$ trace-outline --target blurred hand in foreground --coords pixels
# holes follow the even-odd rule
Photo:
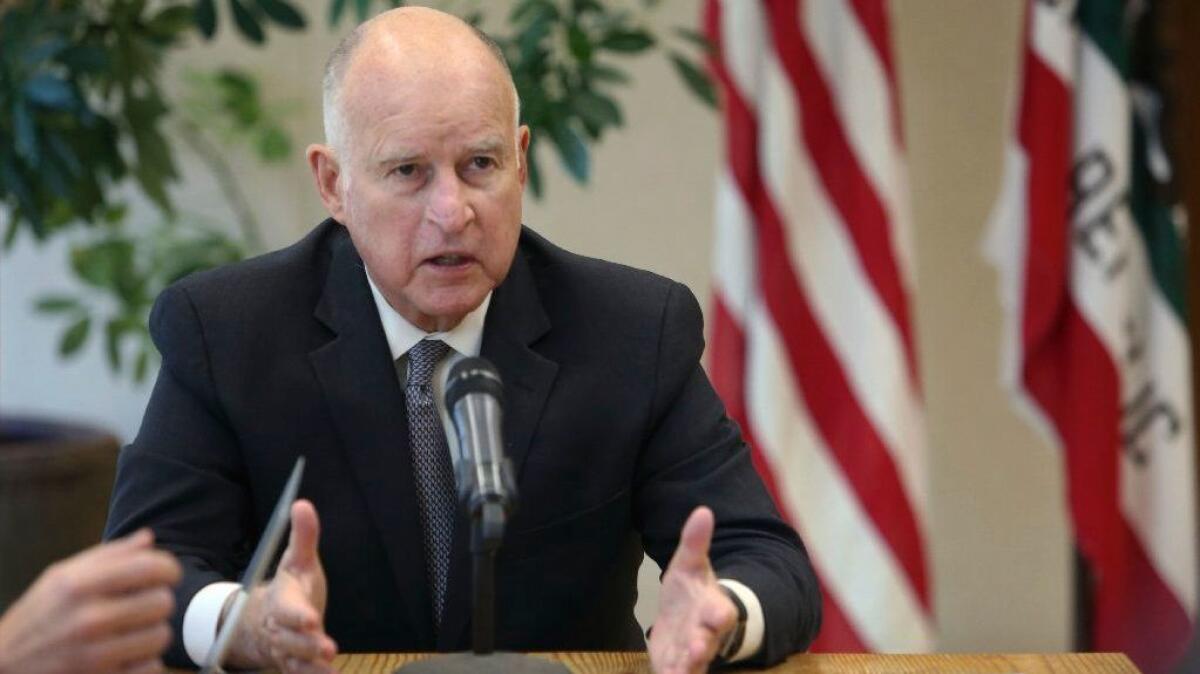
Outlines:
[[[145,528],[121,539],[98,545],[48,567],[0,619],[0,674],[72,674],[83,672],[98,674],[145,674],[164,671],[160,657],[173,636],[168,621],[175,605],[171,587],[180,581],[181,568],[171,554],[153,549],[153,534]]]

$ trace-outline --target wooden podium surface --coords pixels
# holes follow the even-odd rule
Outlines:
[[[1141,674],[1123,654],[941,654],[919,655],[841,654],[797,654],[778,666],[765,670],[740,670],[745,671],[763,671],[779,674]],[[646,653],[598,652],[572,652],[568,653],[544,653],[537,656],[562,661],[575,674],[651,674]],[[339,656],[334,663],[340,674],[389,674],[402,664],[430,656],[426,654],[358,654]]]

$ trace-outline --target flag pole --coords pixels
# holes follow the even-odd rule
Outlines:
[[[1200,46],[1194,38],[1200,33],[1200,5],[1190,0],[1165,0],[1156,7],[1155,33],[1160,49],[1158,63],[1165,101],[1165,127],[1166,142],[1175,170],[1175,191],[1179,196],[1186,214],[1188,335],[1192,358],[1193,419],[1200,419],[1200,294],[1200,158],[1200,93],[1193,84],[1200,80]],[[1187,654],[1177,669],[1179,673],[1200,671],[1200,629],[1193,633]],[[1197,452],[1196,484],[1200,486],[1200,452]],[[1200,497],[1196,500],[1197,520],[1200,524]]]

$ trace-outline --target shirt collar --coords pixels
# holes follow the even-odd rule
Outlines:
[[[458,353],[467,356],[478,356],[480,351],[485,317],[493,292],[488,293],[477,308],[469,313],[452,329],[442,332],[427,333],[411,323],[397,312],[386,300],[367,271],[367,278],[393,360],[397,360],[422,339],[433,339],[443,341]]]

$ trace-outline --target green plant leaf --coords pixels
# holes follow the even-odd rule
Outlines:
[[[29,101],[42,107],[58,110],[66,110],[74,106],[76,98],[69,84],[61,79],[47,73],[42,73],[28,80],[23,87],[23,92]]]
[[[163,9],[153,16],[147,23],[147,29],[156,37],[163,41],[164,45],[169,45],[182,33],[195,23],[193,7],[185,5],[172,5]]]
[[[639,53],[655,45],[655,40],[653,36],[644,30],[633,30],[617,29],[607,34],[598,45],[602,48],[617,52],[631,54]]]
[[[284,130],[276,126],[271,126],[262,130],[258,137],[257,147],[260,158],[265,162],[278,162],[287,158],[291,151],[291,139]]]
[[[602,4],[596,0],[572,0],[572,10],[576,15],[590,12],[603,12],[604,8]]]
[[[76,44],[67,48],[59,55],[58,62],[65,66],[68,70],[83,73],[101,73],[106,72],[110,65],[111,61],[108,54],[102,49],[94,45],[84,44]]]
[[[592,62],[583,71],[585,76],[597,81],[601,81],[617,83],[626,83],[630,81],[629,76],[623,71],[615,67],[609,65]]]
[[[56,35],[51,35],[23,53],[20,60],[27,67],[38,65],[44,61],[51,60],[65,49],[68,45],[67,40],[60,36]]]
[[[139,383],[143,382],[147,374],[150,356],[150,352],[147,347],[143,347],[138,356],[135,362],[133,375],[135,382]]]
[[[88,246],[78,247],[72,250],[71,259],[72,267],[78,277],[88,284],[101,289],[117,289],[118,280],[132,268],[134,255],[133,243],[127,239],[110,238]]]
[[[532,22],[545,19],[556,19],[560,17],[557,7],[549,0],[520,0],[513,8],[509,15],[509,23],[518,25],[527,22]]]
[[[578,62],[586,63],[591,60],[593,52],[593,46],[589,37],[577,23],[572,23],[568,28],[568,43],[571,53]]]
[[[577,133],[564,123],[558,123],[550,129],[552,139],[563,163],[569,174],[579,183],[586,183],[590,174],[589,151],[587,146]]]
[[[102,220],[107,224],[114,225],[122,222],[126,216],[128,211],[128,206],[124,203],[115,203],[105,207],[101,213]]]
[[[709,38],[696,30],[682,26],[676,26],[673,31],[676,35],[698,47],[707,54],[715,52],[715,46]]]
[[[28,108],[21,99],[14,102],[13,110],[14,144],[17,155],[25,159],[31,164],[37,164],[40,155],[33,118]]]
[[[339,22],[345,8],[346,0],[332,0],[329,7],[328,20],[328,24],[331,26],[336,26]]]
[[[528,178],[529,187],[535,199],[540,199],[542,195],[543,191],[539,159],[534,151],[535,147],[535,143],[531,141],[527,154]]]
[[[237,27],[246,39],[255,44],[260,45],[265,42],[265,34],[257,18],[241,0],[228,0]]]
[[[355,7],[357,18],[360,23],[366,20],[369,17],[371,0],[355,0]]]
[[[256,0],[258,7],[270,18],[276,23],[290,29],[299,30],[306,28],[306,21],[302,14],[292,5],[284,0]]]
[[[581,118],[599,128],[610,126],[621,126],[623,122],[623,117],[615,101],[609,97],[589,91],[581,91],[574,98],[572,107]]]
[[[217,31],[215,0],[196,0],[193,9],[193,20],[200,33],[207,39],[212,39]]]
[[[711,80],[705,72],[678,53],[671,51],[670,56],[670,61],[691,92],[710,107],[716,109],[718,105],[715,89]]]
[[[91,318],[86,316],[79,319],[67,328],[62,335],[59,344],[59,354],[63,357],[69,357],[77,353],[86,341],[90,330],[91,322]]]
[[[113,371],[119,371],[121,364],[121,360],[120,343],[122,335],[126,329],[124,323],[119,319],[110,319],[106,322],[105,329],[105,348],[106,354],[110,367]]]
[[[48,295],[41,298],[35,303],[35,310],[41,313],[51,314],[68,312],[78,310],[82,308],[78,298],[60,295]]]

